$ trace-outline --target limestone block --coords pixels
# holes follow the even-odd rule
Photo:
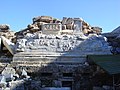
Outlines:
[[[33,23],[38,22],[46,22],[50,23],[51,20],[52,22],[53,18],[49,16],[39,16],[34,18],[33,19]]]
[[[54,24],[46,24],[42,25],[42,30],[60,30],[61,28],[60,24],[56,24],[58,23]]]
[[[56,23],[52,24],[46,24],[42,25],[42,33],[44,34],[48,34],[46,35],[51,34],[58,34],[59,32],[60,30],[61,32],[62,26],[63,25]]]
[[[41,21],[46,21],[53,20],[53,18],[49,16],[42,16],[40,17]]]
[[[67,20],[67,17],[63,17],[62,24],[63,25],[65,25]]]
[[[9,75],[10,74],[15,75],[16,73],[15,69],[13,68],[9,65],[6,66],[8,67],[5,67],[1,74],[4,75]]]
[[[0,25],[0,29],[3,30],[8,30],[9,28],[9,26],[5,24],[1,24],[3,25]]]
[[[17,42],[15,48],[16,46],[16,51],[25,51],[26,44],[25,44],[27,40],[25,39],[19,39]]]
[[[9,40],[6,38],[2,36],[1,37],[2,41],[5,47],[9,50],[12,55],[14,54],[14,43],[13,43]]]
[[[94,32],[98,34],[100,34],[102,32],[102,28],[98,27],[92,27],[93,31]]]
[[[77,35],[75,34],[80,35],[82,34],[82,36],[86,36],[83,34],[82,27],[80,24],[81,23],[77,24],[74,24],[74,34]]]
[[[76,29],[82,30],[82,24],[81,20],[77,19],[74,20],[74,25],[78,27],[76,28],[75,26],[74,29]]]
[[[73,24],[74,22],[73,18],[68,18],[66,22],[66,24]]]

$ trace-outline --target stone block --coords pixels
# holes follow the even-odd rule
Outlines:
[[[53,18],[49,16],[40,16],[33,18],[33,20],[34,24],[36,22],[42,22],[40,21],[44,22],[48,22],[48,23],[53,20]]]
[[[61,24],[56,24],[58,23],[54,24],[46,24],[42,25],[42,33],[45,34],[58,34],[62,27]]]
[[[53,20],[53,18],[49,16],[41,16],[40,20],[41,18],[41,21],[48,20]]]
[[[0,25],[0,29],[3,30],[8,30],[9,28],[9,26],[5,24],[1,24],[3,25]]]
[[[2,36],[1,37],[2,41],[4,45],[13,56],[14,53],[14,43],[11,42],[6,38]]]

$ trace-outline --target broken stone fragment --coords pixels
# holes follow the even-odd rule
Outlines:
[[[0,37],[3,44],[12,55],[14,55],[14,45],[15,47],[14,43],[13,43],[9,40],[3,36]]]
[[[9,26],[10,25],[3,24],[1,25],[0,26],[0,30],[5,31],[7,30],[8,32]]]
[[[50,23],[51,20],[52,22],[53,18],[49,16],[39,16],[34,18],[33,19],[33,23],[38,22],[45,22]]]
[[[91,27],[91,29],[92,29],[94,33],[100,34],[102,32],[102,28],[98,27]]]

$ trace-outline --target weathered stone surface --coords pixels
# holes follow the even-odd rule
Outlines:
[[[89,65],[86,61],[86,56],[90,54],[95,54],[99,55],[104,54],[111,54],[110,49],[106,40],[106,38],[96,34],[90,34],[87,36],[85,36],[81,31],[81,34],[63,35],[58,35],[52,34],[50,33],[49,35],[40,33],[33,33],[35,34],[28,33],[25,35],[23,39],[18,39],[17,43],[16,44],[16,49],[17,51],[13,58],[13,60],[12,65],[21,68],[25,68],[27,72],[32,73],[39,77],[39,78],[41,81],[41,86],[62,86],[63,82],[65,81],[72,82],[71,87],[75,89],[72,90],[85,89],[92,90],[91,87],[92,87],[91,84],[89,77],[89,73],[90,75],[93,71],[93,69],[91,69]],[[82,23],[79,22],[75,22],[78,26]],[[76,30],[80,31],[80,28],[78,27],[77,26]],[[64,76],[64,74],[68,75],[69,76]],[[84,77],[87,77],[87,79],[85,78]],[[48,83],[49,81],[49,85]]]
[[[94,33],[100,34],[102,32],[102,28],[98,27],[92,27]]]
[[[0,25],[0,31],[8,31],[9,27],[9,26],[5,24],[1,24],[3,25]]]
[[[7,75],[10,74],[15,75],[16,73],[15,69],[10,66],[10,64],[8,64],[6,68],[5,66],[5,68],[2,72],[1,74],[3,75]]]
[[[0,36],[4,36],[5,37],[11,41],[12,41],[13,38],[15,38],[15,34],[14,36],[15,32],[8,30],[10,29],[8,25],[4,24],[1,24],[0,27]]]
[[[86,85],[90,87],[90,81],[88,77],[87,81],[85,78],[84,80],[84,72],[89,78],[89,74],[93,72],[89,65],[86,61],[86,55],[93,54],[111,54],[109,48],[108,43],[107,43],[105,38],[99,35],[90,35],[86,38],[82,37],[84,36],[74,35],[48,35],[37,33],[32,34],[28,33],[24,38],[25,39],[18,39],[18,41],[16,44],[17,49],[23,49],[23,52],[16,52],[15,56],[14,54],[12,65],[21,68],[25,68],[26,71],[30,73],[35,74],[41,81],[41,86],[43,85],[47,86],[51,85],[52,86],[61,86],[57,84],[59,83],[63,84],[63,81],[69,81],[73,83],[74,83],[73,87],[77,89],[74,90],[78,90],[78,85],[80,90],[81,89],[87,88]],[[68,75],[69,76],[64,76],[64,74]],[[17,47],[17,45],[19,46],[20,44],[20,47]],[[44,82],[49,82],[49,84],[47,83]],[[82,75],[83,73],[83,77]]]
[[[5,76],[0,75],[0,89],[1,87],[2,86],[6,85],[6,81]]]
[[[49,20],[53,20],[54,19],[50,16],[41,16],[41,20],[45,21]]]
[[[40,16],[33,18],[33,22],[41,21],[42,22],[48,22],[48,23],[53,20],[53,18],[49,16]]]
[[[14,54],[14,43],[11,42],[11,41],[6,38],[2,36],[0,37],[2,40],[3,45],[7,48],[12,55]]]
[[[38,84],[41,86],[64,86],[65,82],[67,82],[72,89],[74,90],[83,89],[81,90],[87,89],[89,90],[91,87],[90,78],[93,74],[94,69],[91,69],[91,66],[87,63],[86,58],[87,55],[96,55],[94,54],[100,55],[107,54],[111,54],[109,45],[108,44],[106,38],[100,35],[96,35],[101,33],[101,28],[97,27],[93,27],[91,26],[83,20],[79,18],[68,18],[64,17],[62,21],[48,16],[41,16],[33,18],[33,23],[28,25],[25,29],[16,33],[16,38],[17,38],[16,42],[14,46],[16,52],[14,53],[13,54],[13,58],[11,64],[19,73],[19,74],[27,76],[27,73],[31,75],[33,79],[38,80],[42,83]],[[6,48],[11,52],[12,52],[12,48],[8,47],[10,43],[5,39],[3,41],[3,45],[6,46],[2,48],[6,49]],[[24,67],[25,73],[21,72]],[[12,88],[16,87],[15,83]],[[33,82],[32,85],[36,85]]]
[[[95,27],[91,28],[91,26],[80,18],[71,18],[63,17],[63,20],[59,20],[55,18],[48,16],[39,16],[34,18],[33,19],[33,23],[27,26],[27,28],[23,29],[23,30],[16,33],[17,37],[17,38],[22,37],[22,38],[26,35],[24,34],[30,33],[34,33],[40,31],[42,32],[40,33],[47,34],[55,34],[53,35],[60,34],[82,34],[80,33],[86,34],[93,33],[100,34],[101,32],[101,28],[97,27]],[[61,30],[60,33],[56,31]]]
[[[62,27],[61,24],[54,23],[56,24],[46,24],[42,25],[42,33],[45,34],[49,34],[47,35],[52,34],[57,34],[61,31]]]
[[[61,28],[60,24],[59,24],[55,23],[57,24],[45,24],[42,26],[42,30],[60,30]]]
[[[25,81],[23,80],[19,80],[17,81],[13,81],[9,83],[10,85],[10,90],[25,90],[25,84],[24,86]]]
[[[85,39],[87,40],[82,43],[81,42],[81,47],[83,50],[87,50],[90,51],[88,50],[92,51],[90,50],[97,51],[104,52],[104,50],[108,52],[109,55],[110,53],[110,48],[108,44],[105,40],[106,40],[104,37],[100,36],[93,36],[88,39]]]
[[[19,51],[21,48],[21,51],[27,51],[31,50],[42,51],[46,52],[50,51],[55,52],[65,52],[67,51],[68,53],[73,52],[78,52],[76,53],[81,52],[81,53],[84,52],[84,53],[91,52],[96,52],[100,51],[99,54],[100,52],[103,53],[105,49],[107,51],[109,51],[105,53],[110,53],[110,47],[109,47],[107,42],[106,42],[104,37],[95,35],[94,36],[83,38],[85,37],[80,36],[64,35],[51,35],[35,34],[30,34],[28,35],[27,35],[25,39],[18,39],[18,41],[16,45],[17,49],[15,49]],[[86,39],[87,38],[89,39]],[[90,45],[92,46],[89,46]]]

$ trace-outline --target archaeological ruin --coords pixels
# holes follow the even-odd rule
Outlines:
[[[39,17],[35,17],[31,20],[33,20],[32,24],[29,24],[26,28],[16,32],[11,31],[9,25],[0,25],[0,69],[1,73],[4,73],[6,69],[7,70],[12,70],[11,73],[6,72],[3,76],[7,77],[8,75],[10,79],[10,81],[15,81],[10,84],[12,88],[16,88],[12,90],[18,90],[17,88],[21,88],[19,90],[45,90],[41,88],[52,87],[60,88],[67,87],[69,87],[66,89],[58,89],[61,90],[98,90],[97,88],[99,88],[99,90],[111,90],[113,89],[104,89],[106,84],[109,88],[113,87],[112,86],[111,82],[107,81],[106,82],[100,81],[106,73],[103,69],[94,64],[94,65],[90,63],[87,59],[88,55],[112,55],[111,48],[110,44],[105,36],[107,34],[103,35],[102,34],[102,28],[101,28],[97,26],[92,26],[80,18],[69,18],[65,17],[64,16],[62,20],[48,16],[37,16]],[[21,77],[23,81],[18,82],[15,78],[21,79]],[[20,86],[19,86],[15,83],[20,83]],[[108,75],[107,79],[110,78]],[[11,77],[15,77],[14,79]],[[99,77],[101,78],[96,78]],[[47,90],[49,89],[44,89]]]

